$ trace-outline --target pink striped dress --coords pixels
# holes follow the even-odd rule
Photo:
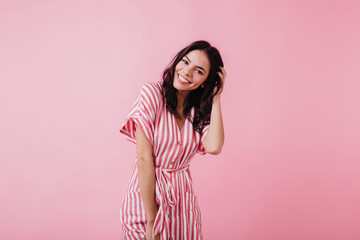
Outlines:
[[[125,121],[121,126],[120,132],[130,141],[136,144],[135,131],[135,124],[138,124],[143,130],[152,145],[156,179],[156,201],[159,207],[153,230],[154,235],[160,234],[162,240],[194,240],[202,239],[201,224],[201,216],[197,201],[197,198],[193,191],[192,180],[189,168],[190,161],[197,152],[203,155],[206,153],[201,141],[208,131],[209,125],[204,128],[202,134],[195,131],[190,121],[186,119],[181,131],[178,126],[174,115],[167,111],[161,96],[161,82],[145,83],[128,116]],[[120,213],[120,218],[123,226],[124,234],[124,239],[144,239],[146,231],[146,222],[145,211],[143,206],[138,183],[138,173],[135,159],[127,193],[124,198]],[[191,119],[193,119],[195,111],[193,107],[190,112]]]

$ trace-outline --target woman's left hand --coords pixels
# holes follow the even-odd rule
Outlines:
[[[224,68],[220,66],[220,68],[221,72],[217,72],[217,73],[219,76],[222,82],[222,87],[224,87],[224,84],[226,76],[226,72]],[[220,92],[219,91],[217,95],[219,95],[222,93]],[[215,93],[217,89],[215,87],[214,92]],[[222,92],[222,89],[221,90]]]

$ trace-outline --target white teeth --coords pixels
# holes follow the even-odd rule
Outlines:
[[[188,81],[180,75],[179,74],[179,78],[182,82],[187,83],[191,83]]]

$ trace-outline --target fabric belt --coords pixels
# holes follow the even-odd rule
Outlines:
[[[172,207],[176,205],[177,201],[174,188],[171,183],[171,173],[184,171],[188,169],[189,165],[180,168],[174,169],[167,169],[160,167],[155,168],[156,178],[156,186],[157,184],[156,193],[156,198],[159,203],[159,208],[155,220],[153,230],[153,236],[155,236],[163,231],[164,226],[166,209],[166,204]]]

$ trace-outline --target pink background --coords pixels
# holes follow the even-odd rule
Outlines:
[[[223,114],[226,136],[223,152],[218,156],[196,156],[191,167],[203,219],[204,239],[288,240],[305,239],[360,239],[360,107],[360,3],[356,1],[192,1],[185,0],[143,1],[62,1],[2,1],[0,8],[0,110],[0,159],[0,239],[95,239],[121,239],[119,208],[129,180],[131,166],[135,156],[135,147],[118,132],[143,83],[160,80],[161,73],[172,58],[180,49],[195,40],[206,39],[216,46],[222,54],[228,75],[222,98]]]

